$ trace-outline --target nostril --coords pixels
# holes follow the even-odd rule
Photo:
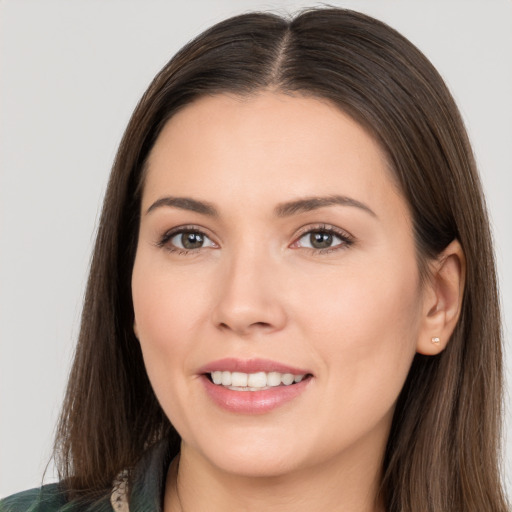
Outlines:
[[[222,322],[218,324],[219,329],[223,330],[244,331],[245,333],[249,333],[255,329],[267,329],[272,328],[272,324],[265,322],[257,322],[251,323],[245,327],[239,327],[233,324],[232,326],[225,322]]]

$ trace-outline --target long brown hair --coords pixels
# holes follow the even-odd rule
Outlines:
[[[130,282],[136,247],[145,162],[163,126],[173,114],[202,95],[230,92],[244,96],[265,89],[328,99],[368,129],[384,148],[412,215],[420,270],[455,238],[462,244],[467,264],[466,285],[461,316],[447,349],[436,357],[416,355],[397,404],[383,467],[382,495],[388,511],[506,511],[498,466],[502,381],[501,333],[494,261],[486,209],[472,151],[458,110],[440,75],[421,52],[388,25],[350,10],[326,8],[306,10],[289,19],[266,13],[244,14],[217,24],[186,45],[155,77],[133,114],[120,145],[107,189],[88,282],[78,344],[57,434],[55,453],[61,474],[71,496],[105,492],[120,469],[132,467],[151,444],[165,436],[173,438],[173,450],[178,453],[180,439],[157,402],[147,377],[139,345],[133,333],[133,312]]]

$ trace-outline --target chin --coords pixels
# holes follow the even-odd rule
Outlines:
[[[216,438],[212,443],[201,443],[190,448],[208,461],[210,465],[217,468],[223,472],[244,477],[277,477],[287,474],[307,465],[307,456],[296,439],[290,444],[280,439],[259,438],[258,442],[249,433],[244,440],[234,439],[230,435],[223,439]]]
[[[286,475],[301,467],[300,462],[295,458],[282,453],[271,452],[263,453],[256,453],[252,450],[248,450],[244,453],[238,450],[236,453],[228,453],[224,452],[223,456],[210,459],[210,463],[215,465],[224,472],[242,477],[253,478],[273,478]]]

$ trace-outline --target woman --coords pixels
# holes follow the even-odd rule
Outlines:
[[[459,113],[441,78],[422,54],[394,30],[367,16],[339,9],[306,10],[290,21],[270,14],[247,14],[219,23],[182,49],[154,80],[135,111],[123,138],[107,190],[85,301],[80,338],[57,436],[56,448],[62,483],[12,497],[2,502],[2,510],[147,510],[182,511],[230,509],[254,510],[461,511],[506,510],[497,467],[501,380],[500,325],[492,249],[482,194],[471,151]]]

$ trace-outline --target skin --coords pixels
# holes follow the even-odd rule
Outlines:
[[[444,348],[459,315],[465,260],[456,241],[431,266],[432,280],[421,286],[409,208],[393,180],[384,153],[374,139],[355,121],[326,101],[266,91],[244,98],[224,94],[202,98],[180,111],[165,126],[150,155],[143,196],[139,239],[132,280],[136,335],[140,341],[149,378],[162,407],[182,437],[181,455],[168,472],[164,511],[286,510],[375,511],[381,509],[377,496],[381,464],[396,401],[416,351],[433,355]],[[198,371],[201,366],[224,357],[269,359],[308,370],[313,376],[304,392],[288,403],[264,414],[239,414],[220,409],[206,394]],[[363,203],[371,212],[358,206],[334,204],[283,216],[276,215],[276,206],[293,200],[337,194]],[[172,245],[180,236],[161,242],[166,233],[181,226],[206,234],[205,246],[186,253]],[[215,206],[218,217],[163,204],[148,210],[155,202],[167,196],[192,198]],[[340,233],[326,252],[311,247],[308,232],[326,227]],[[432,344],[432,336],[441,337],[441,344]]]

